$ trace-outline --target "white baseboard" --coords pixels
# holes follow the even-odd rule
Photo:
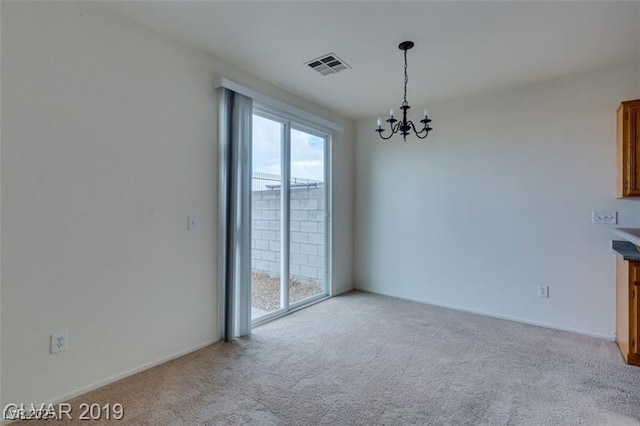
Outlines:
[[[45,405],[62,403],[81,395],[133,375],[149,369],[164,363],[188,354],[220,341],[221,340],[214,340],[210,341],[207,341],[194,346],[144,364],[91,384],[75,390],[56,397],[48,401],[44,402]],[[6,425],[14,421],[0,420],[0,425]]]
[[[338,296],[344,294],[357,289],[353,286],[351,286],[351,287],[337,291],[332,291],[331,296],[332,297]]]
[[[523,318],[480,310],[457,305],[453,305],[427,299],[408,297],[403,297],[381,291],[376,291],[368,289],[356,288],[359,291],[407,300],[420,303],[481,315],[501,319],[557,330],[564,331],[586,336],[598,338],[609,341],[615,341],[615,334],[607,335],[591,332],[583,330],[570,328]]]
[[[137,367],[118,374],[68,393],[55,398],[45,403],[47,404],[54,404],[70,400],[75,397],[91,391],[106,385],[141,372],[149,369],[169,361],[196,351],[219,341],[221,340],[214,340],[201,343],[192,347],[185,349],[164,357],[155,360],[141,365]]]

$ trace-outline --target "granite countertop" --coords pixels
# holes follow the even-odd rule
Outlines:
[[[612,243],[612,249],[624,259],[622,260],[631,261],[640,261],[640,250],[636,246],[636,245],[628,241],[621,241],[613,240]]]

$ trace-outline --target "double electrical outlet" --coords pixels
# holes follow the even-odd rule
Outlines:
[[[65,330],[51,334],[50,339],[50,350],[52,354],[59,352],[64,351],[68,349],[68,331]]]

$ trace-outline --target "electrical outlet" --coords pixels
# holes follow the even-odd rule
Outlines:
[[[50,346],[50,350],[52,354],[59,352],[64,351],[68,349],[68,331],[65,330],[51,334]]]
[[[538,286],[538,297],[544,298],[548,298],[549,296],[549,286]]]
[[[598,212],[594,211],[592,214],[592,224],[618,224],[617,217],[617,212]]]

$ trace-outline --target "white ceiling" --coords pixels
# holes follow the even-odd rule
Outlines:
[[[434,101],[486,90],[517,85],[617,63],[631,63],[640,53],[640,2],[376,2],[370,1],[350,2],[251,2],[239,1],[217,2],[145,2],[129,1],[108,4],[113,10],[149,27],[205,49],[214,55],[261,78],[352,118],[382,115],[391,107],[397,108],[402,101],[403,69],[402,52],[396,47],[402,40],[412,40],[417,44],[409,53],[409,103],[420,111]],[[304,62],[333,51],[353,68],[327,77],[310,70]]]

